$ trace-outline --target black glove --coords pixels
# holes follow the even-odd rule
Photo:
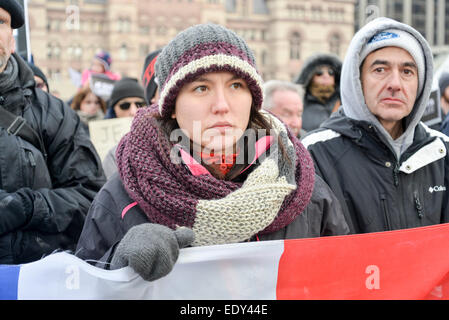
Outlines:
[[[186,227],[180,227],[175,231],[165,226],[157,224],[144,223],[133,227],[127,232],[116,248],[111,263],[111,269],[118,269],[129,265],[144,279],[148,281],[154,281],[168,274],[177,260],[179,253],[179,249],[190,245],[194,240],[194,232],[190,229]]]
[[[15,230],[26,224],[31,217],[33,209],[33,203],[29,196],[24,192],[19,191],[13,193],[9,193],[3,190],[0,190],[0,236]]]

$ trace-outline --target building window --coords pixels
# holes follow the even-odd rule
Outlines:
[[[49,60],[58,59],[60,58],[61,52],[61,47],[59,43],[57,42],[51,42],[47,44],[47,57]]]
[[[318,6],[312,6],[312,20],[321,21],[322,19],[322,8]]]
[[[335,8],[329,7],[328,10],[328,14],[329,20],[337,22],[344,22],[345,18],[344,20],[345,13],[344,8]]]
[[[47,46],[47,59],[51,60],[52,58],[52,44],[48,43]]]
[[[150,33],[150,29],[149,25],[140,25],[139,29],[139,33],[142,35],[149,35]]]
[[[82,45],[77,45],[74,50],[74,56],[75,60],[80,61],[82,60],[83,54],[83,50],[81,46]]]
[[[146,57],[149,52],[150,52],[149,45],[147,44],[140,44],[139,49],[139,55],[142,57]]]
[[[248,0],[242,0],[242,14],[243,16],[247,16],[249,13],[249,7]]]
[[[267,52],[266,50],[262,50],[261,57],[261,65],[264,66],[267,64]]]
[[[341,39],[339,35],[337,34],[332,34],[329,40],[329,51],[339,56],[340,54],[340,49]]]
[[[298,32],[294,32],[290,38],[290,59],[293,60],[299,60],[301,56],[301,37],[299,33]]]
[[[163,25],[158,25],[156,28],[156,34],[158,35],[165,36],[168,32],[168,28]]]
[[[225,4],[226,12],[236,12],[237,5],[236,0],[226,0]]]
[[[304,19],[305,17],[305,10],[304,6],[292,5],[288,5],[287,8],[290,18],[299,19]]]
[[[128,18],[119,18],[118,21],[118,32],[121,33],[127,33],[131,31],[131,20]]]
[[[120,59],[124,61],[128,59],[128,48],[126,44],[122,44],[120,48],[119,55],[120,55]]]

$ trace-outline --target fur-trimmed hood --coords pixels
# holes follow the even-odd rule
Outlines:
[[[338,88],[339,86],[342,64],[342,62],[338,56],[334,54],[320,53],[315,55],[311,56],[305,61],[301,70],[299,74],[294,81],[296,84],[300,84],[306,89],[309,85],[309,84],[315,73],[315,69],[319,66],[324,65],[328,65],[332,67],[336,73],[335,76],[335,82]]]

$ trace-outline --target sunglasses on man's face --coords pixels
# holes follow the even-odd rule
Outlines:
[[[121,110],[128,110],[130,108],[131,104],[135,104],[137,108],[140,108],[146,106],[146,103],[144,101],[141,101],[137,102],[124,102],[118,105]]]
[[[334,70],[332,69],[322,69],[318,70],[315,74],[318,76],[322,76],[326,70],[326,72],[327,72],[329,76],[334,76],[335,74]]]

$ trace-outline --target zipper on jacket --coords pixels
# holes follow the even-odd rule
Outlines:
[[[391,225],[390,218],[388,212],[387,199],[385,194],[381,194],[380,197],[382,209],[383,210],[386,230],[391,230]]]
[[[414,201],[416,210],[417,210],[419,220],[420,219],[422,219],[424,215],[423,214],[423,208],[421,203],[419,197],[418,193],[415,190],[414,195]]]
[[[395,187],[398,187],[399,183],[399,176],[398,178],[399,170],[399,166],[398,162],[396,162],[393,169],[393,179]]]
[[[28,159],[32,171],[30,175],[29,173],[28,181],[30,187],[34,186],[33,185],[35,173],[36,167],[36,161],[32,152],[33,151],[25,150],[25,155]]]
[[[27,154],[31,165],[34,169],[36,166],[36,162],[34,157],[31,151],[26,151]]]

